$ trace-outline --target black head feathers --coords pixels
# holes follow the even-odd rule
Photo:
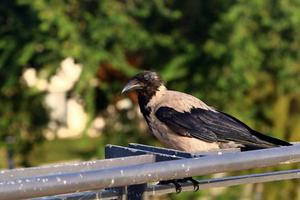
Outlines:
[[[139,93],[141,93],[149,91],[156,91],[162,84],[163,86],[163,82],[159,75],[156,72],[152,71],[144,71],[142,72],[137,74],[129,80],[129,81],[124,88],[122,92],[122,93],[130,91],[136,91]]]
[[[162,81],[158,73],[157,73],[153,71],[144,71],[140,73],[139,73],[132,78],[133,79],[135,79],[144,84],[144,86],[149,86],[153,85],[154,86],[158,86],[162,85],[163,82]]]
[[[152,71],[144,71],[137,74],[129,80],[129,81],[124,88],[123,87],[122,93],[133,91],[137,92],[140,104],[147,104],[152,97],[154,96],[161,86],[163,86],[163,82],[159,75],[156,72]]]

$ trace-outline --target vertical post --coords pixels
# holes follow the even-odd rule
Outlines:
[[[127,149],[130,151],[125,151],[125,149],[123,148],[113,148],[113,146],[107,145],[105,148],[105,157],[106,159],[109,158],[121,157],[138,155],[145,154],[147,153],[145,153],[134,151],[130,148]],[[131,185],[127,186],[127,200],[145,200],[144,193],[147,187],[147,184],[139,184],[135,185]],[[110,189],[121,191],[125,191],[125,187],[115,187]]]
[[[7,158],[7,163],[8,169],[12,169],[15,168],[14,161],[14,153],[13,149],[14,137],[12,136],[7,136],[6,138],[6,142]]]
[[[140,184],[136,185],[131,185],[127,187],[127,199],[130,200],[144,200],[148,198],[144,196],[144,193],[147,187],[147,184]]]

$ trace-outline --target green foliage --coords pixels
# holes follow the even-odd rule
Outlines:
[[[300,69],[299,65],[300,55],[298,46],[300,42],[299,34],[300,28],[294,23],[300,19],[297,9],[300,5],[298,1],[279,2],[275,1],[240,1],[239,3],[231,7],[229,11],[223,14],[220,22],[216,23],[211,32],[212,38],[207,41],[205,48],[210,57],[211,55],[216,65],[222,67],[220,72],[225,75],[217,81],[215,85],[220,90],[226,90],[226,88],[235,88],[234,92],[230,95],[230,99],[237,102],[246,97],[246,104],[257,109],[253,111],[252,116],[259,116],[264,124],[268,129],[280,124],[280,120],[274,119],[274,109],[281,109],[276,107],[281,98],[287,98],[287,105],[285,110],[290,107],[291,97],[299,92],[299,85],[300,81],[299,76]],[[285,130],[280,130],[277,136],[284,138]],[[238,111],[245,105],[245,100],[243,100],[241,105],[236,105]],[[292,113],[287,113],[289,119]]]
[[[139,132],[146,129],[140,128],[141,121],[138,116],[128,117],[128,112],[116,110],[112,113],[107,111],[109,105],[113,105],[121,98],[120,91],[126,79],[141,69],[154,69],[161,73],[169,88],[187,92],[199,97],[219,109],[231,113],[262,132],[293,141],[300,140],[300,94],[300,4],[299,0],[275,1],[267,0],[237,1],[233,0],[225,1],[218,0],[202,1],[159,0],[151,1],[89,0],[85,1],[71,0],[18,0],[1,2],[0,7],[0,115],[0,146],[6,147],[7,138],[14,138],[13,149],[17,156],[18,165],[29,165],[69,158],[86,159],[103,156],[103,146],[107,143],[126,145],[129,141],[151,144],[159,144],[150,136]],[[85,138],[81,141],[59,141],[38,145],[44,140],[43,133],[49,122],[47,108],[43,105],[44,94],[26,86],[20,78],[24,69],[30,67],[36,68],[40,77],[48,78],[55,73],[61,61],[67,57],[72,57],[83,66],[82,76],[68,96],[78,96],[82,98],[90,120],[100,113],[107,121],[107,125],[102,135],[96,140]],[[273,199],[283,197],[277,188],[283,187],[292,194],[299,195],[296,190],[298,182],[288,182],[280,184],[269,184],[264,187],[263,199]],[[229,188],[232,192],[227,194],[223,193],[216,199],[237,199],[242,191],[236,192],[237,188]],[[49,156],[42,157],[39,149]],[[197,198],[195,194],[184,198]],[[68,151],[63,150],[65,143]],[[96,87],[93,80],[99,83]],[[202,196],[209,195],[204,192]]]

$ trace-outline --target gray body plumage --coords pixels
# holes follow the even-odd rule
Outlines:
[[[190,152],[195,152],[212,150],[220,148],[218,142],[208,142],[202,141],[196,138],[179,135],[175,133],[162,122],[155,116],[156,111],[162,106],[175,107],[177,111],[182,112],[190,110],[194,105],[203,109],[214,110],[198,99],[190,95],[179,92],[167,90],[163,85],[158,90],[156,94],[154,95],[146,106],[151,109],[150,115],[145,117],[148,119],[149,123],[148,123],[151,133],[156,137],[164,144],[168,147],[179,150]]]

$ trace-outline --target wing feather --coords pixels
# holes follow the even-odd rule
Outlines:
[[[161,107],[155,112],[155,116],[162,122],[166,124],[170,129],[176,133],[184,136],[193,137],[209,142],[231,142],[233,141],[240,144],[245,145],[255,146],[264,148],[277,146],[280,145],[289,145],[289,143],[259,133],[253,130],[243,123],[235,118],[227,114],[220,112],[211,110],[207,110],[199,108],[193,108],[189,111],[183,112],[179,112],[172,108],[165,106]]]

